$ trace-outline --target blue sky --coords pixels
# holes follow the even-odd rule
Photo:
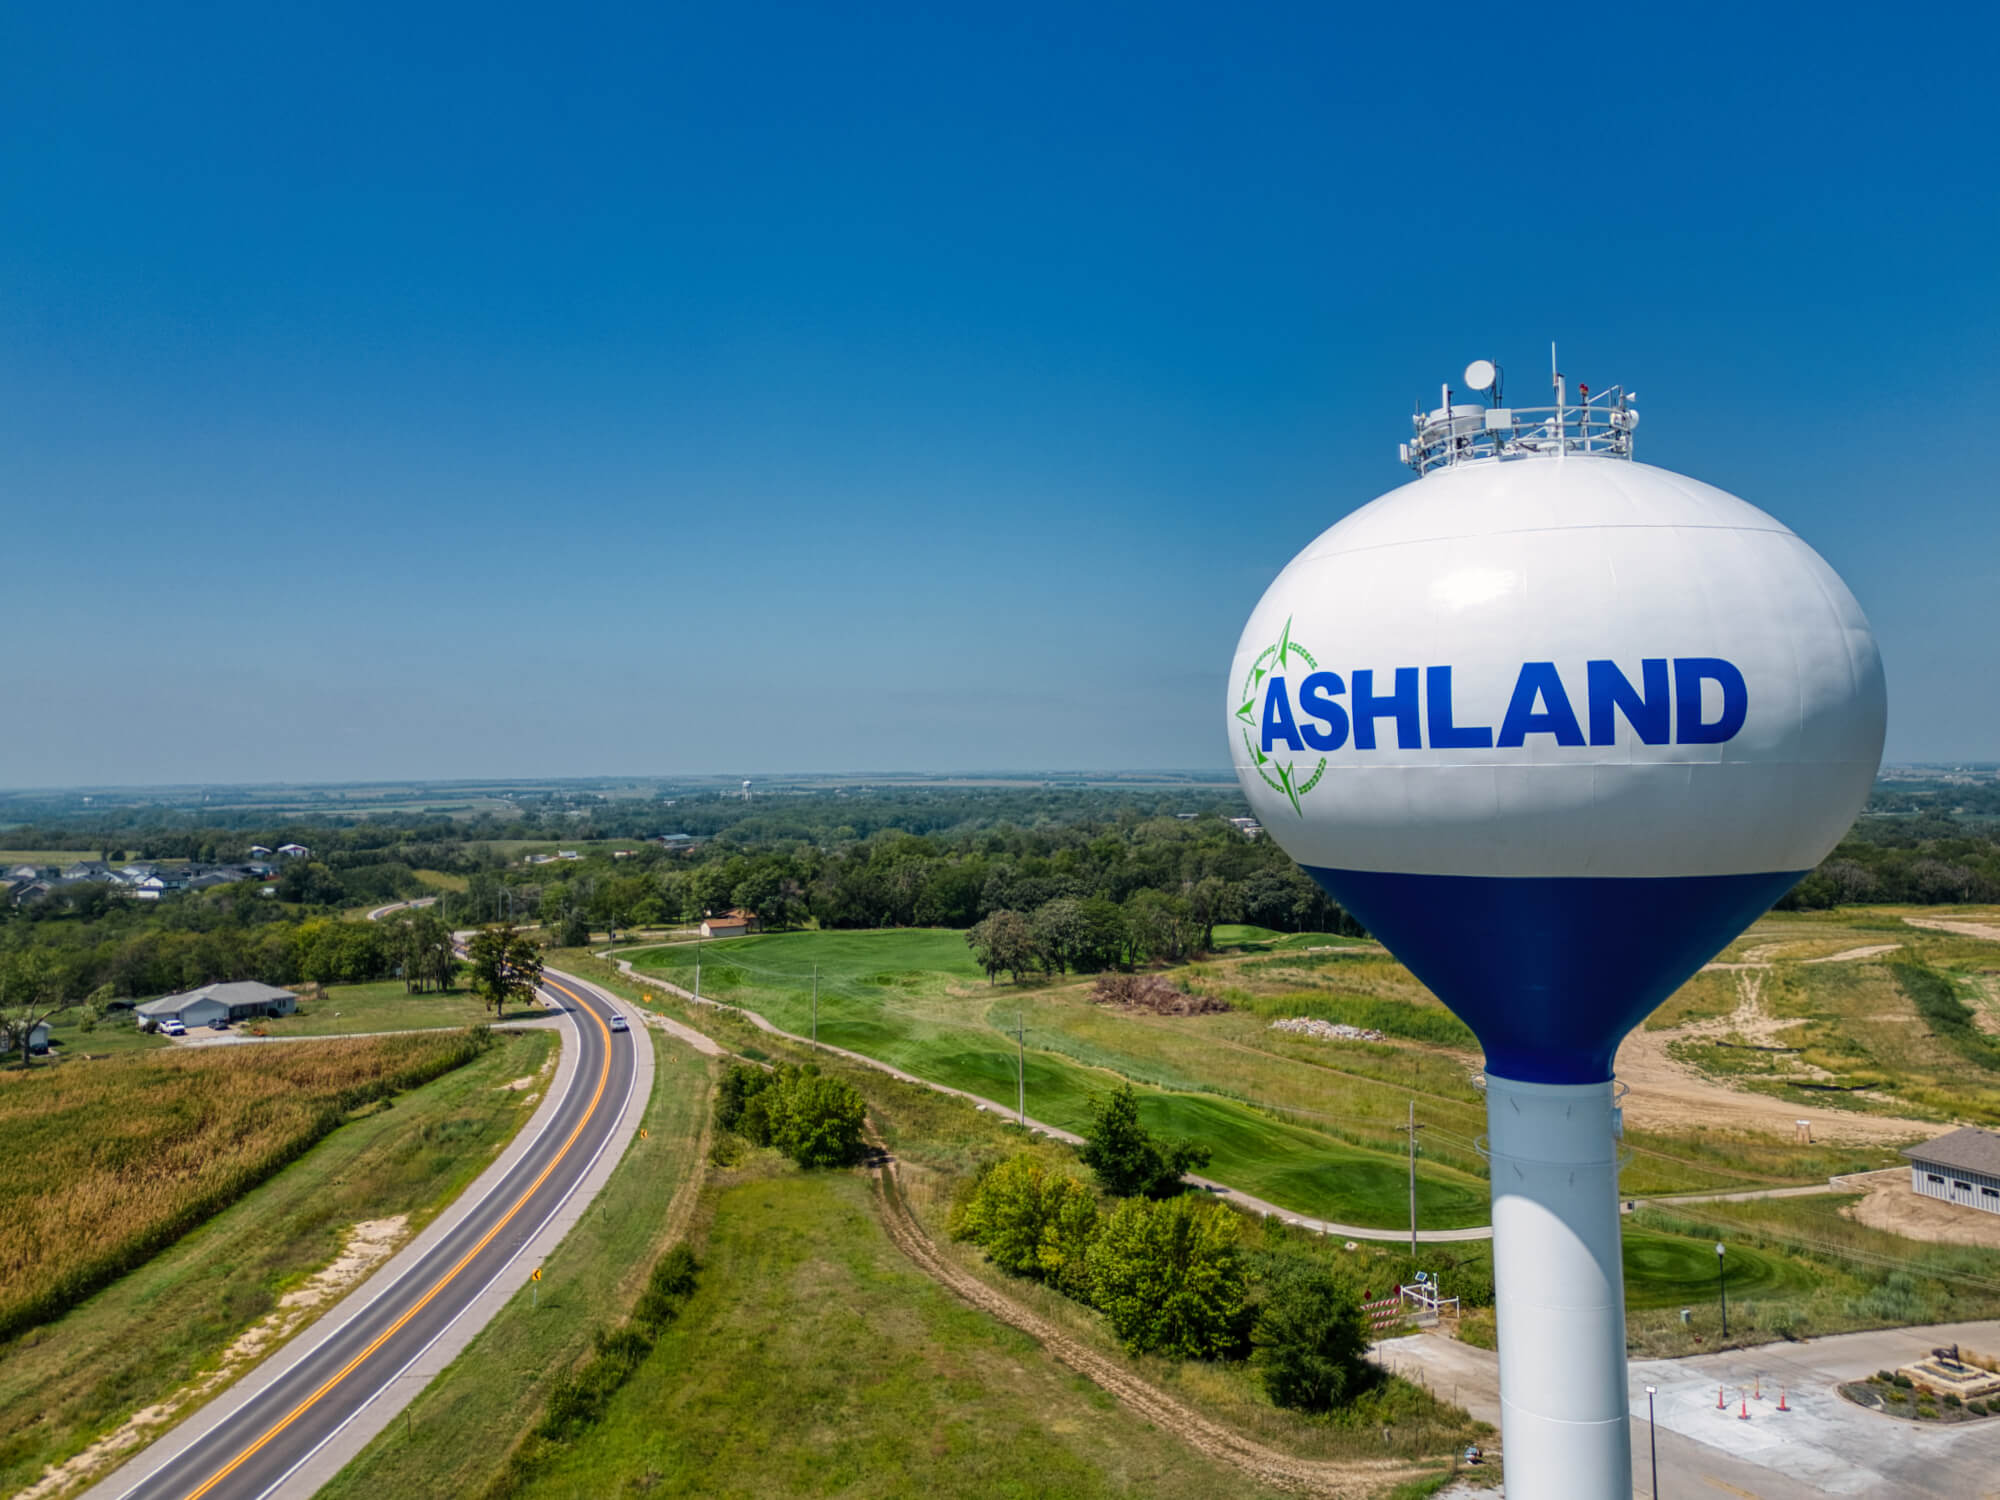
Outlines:
[[[1270,577],[1312,534],[1405,477],[1393,458],[1412,400],[1484,354],[1533,387],[1552,336],[1572,377],[1644,392],[1643,457],[1728,487],[1784,518],[1843,572],[1875,622],[1890,673],[1892,759],[2000,758],[2000,525],[1989,445],[2000,403],[2000,194],[1992,161],[1992,9],[1896,13],[1840,7],[1580,8],[738,5],[697,7],[15,6],[0,31],[0,498],[11,642],[0,658],[0,784],[844,769],[1223,766],[1222,680],[1240,625]]]

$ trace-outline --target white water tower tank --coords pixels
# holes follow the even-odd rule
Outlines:
[[[1569,403],[1559,385],[1554,406],[1534,409],[1446,405],[1417,418],[1404,456],[1420,476],[1331,526],[1284,569],[1252,613],[1231,668],[1226,722],[1240,783],[1262,827],[1471,1027],[1485,1048],[1507,1489],[1531,1500],[1590,1500],[1631,1494],[1613,1058],[1625,1034],[1830,851],[1861,808],[1878,767],[1886,718],[1883,670],[1865,615],[1833,569],[1780,521],[1720,488],[1630,459],[1638,413],[1617,388]]]

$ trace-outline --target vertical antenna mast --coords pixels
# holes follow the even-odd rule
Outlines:
[[[1566,396],[1564,378],[1559,369],[1556,342],[1551,341],[1551,360],[1552,382],[1555,401],[1558,445],[1556,451],[1559,458],[1565,456],[1567,448],[1566,415]]]

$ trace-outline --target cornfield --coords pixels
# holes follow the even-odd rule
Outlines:
[[[308,1150],[362,1104],[430,1080],[473,1059],[489,1041],[481,1030],[215,1048],[0,1073],[0,1137],[7,1155],[0,1181],[0,1341],[54,1317],[196,1227]]]

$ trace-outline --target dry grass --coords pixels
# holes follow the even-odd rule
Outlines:
[[[486,1033],[456,1032],[134,1055],[74,1066],[0,1073],[0,1138],[9,1145],[9,1170],[0,1189],[0,1340],[55,1316],[225,1207],[305,1151],[358,1107],[461,1066],[486,1046]]]

